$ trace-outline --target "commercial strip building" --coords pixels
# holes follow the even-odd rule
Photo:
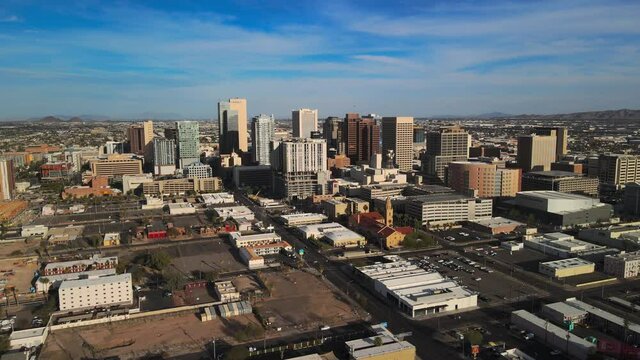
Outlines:
[[[460,194],[452,193],[448,194],[443,194],[425,195],[408,197],[405,207],[406,214],[419,221],[422,226],[431,226],[447,224],[463,221],[486,218],[491,218],[492,214],[492,207],[493,203],[491,199],[483,199],[475,198]]]
[[[595,270],[595,263],[579,258],[569,258],[558,260],[539,263],[539,272],[544,275],[556,278],[562,278],[579,275],[593,273]]]
[[[479,219],[471,220],[467,222],[467,226],[473,229],[489,234],[493,235],[502,234],[506,234],[511,233],[517,230],[525,230],[526,224],[520,222],[505,218],[501,217],[490,217],[492,218]]]
[[[328,219],[326,215],[315,213],[296,213],[292,214],[281,215],[279,218],[282,223],[286,226],[299,226],[320,223],[325,221]]]
[[[563,258],[578,257],[598,262],[602,261],[606,255],[619,253],[619,250],[605,247],[576,239],[573,236],[558,232],[544,234],[540,236],[524,239],[524,246],[533,249],[548,255]]]
[[[568,298],[565,302],[551,304],[545,306],[553,306],[553,309],[543,309],[544,313],[549,314],[550,318],[555,321],[559,320],[585,324],[592,328],[608,334],[616,338],[622,342],[632,344],[640,342],[640,325],[622,317],[589,304],[575,298]],[[565,304],[560,307],[559,304]],[[566,335],[566,330],[563,330]]]
[[[42,276],[47,276],[90,271],[94,270],[115,269],[118,263],[118,258],[114,256],[110,257],[103,257],[95,256],[89,259],[48,263],[44,268],[42,272]]]
[[[48,234],[48,227],[44,225],[24,225],[21,230],[21,236],[25,238],[32,237],[38,237],[45,238]]]
[[[532,314],[525,310],[518,310],[511,313],[511,323],[523,330],[533,333],[536,338],[545,339],[547,345],[564,351],[568,351],[568,356],[575,359],[586,360],[591,353],[595,352],[595,345],[574,334],[571,333],[564,329],[537,316]]]
[[[207,178],[187,179],[188,178],[179,179],[159,180],[147,183],[143,183],[143,191],[144,195],[157,197],[175,195],[184,195],[190,192],[198,192],[202,193],[211,192],[216,192],[222,190],[222,180],[216,176],[211,178]]]
[[[414,360],[416,357],[416,351],[415,346],[408,342],[400,339],[393,334],[383,325],[373,325],[372,329],[375,335],[368,337],[344,342],[351,360]],[[378,345],[376,343],[376,339],[380,339]],[[305,359],[308,360],[318,360],[316,359]]]
[[[221,193],[202,194],[201,197],[206,206],[225,204],[231,204],[235,203],[235,196],[231,193],[219,192]]]
[[[619,278],[631,278],[640,275],[640,251],[638,251],[627,253],[623,251],[618,254],[607,255],[604,259],[604,272]]]
[[[283,250],[288,251],[292,251],[292,246],[288,243],[282,240],[280,236],[275,233],[262,233],[250,235],[243,235],[238,232],[234,232],[229,234],[232,244],[239,250],[241,258],[245,261],[250,269],[264,267],[264,256],[269,255],[278,254]]]
[[[255,216],[253,212],[246,206],[241,205],[239,206],[219,207],[213,208],[216,214],[224,219],[232,218],[237,220],[240,219],[254,220]]]
[[[58,293],[59,297],[59,310],[64,311],[79,310],[84,309],[120,305],[133,305],[133,299],[132,281],[130,272],[125,274],[97,277],[92,277],[85,279],[63,281],[60,285]]]
[[[301,226],[296,230],[300,231],[305,239],[313,238],[327,242],[335,247],[349,247],[363,245],[366,243],[366,239],[361,235],[337,223],[323,223],[317,224]]]
[[[516,194],[515,205],[524,211],[533,214],[538,222],[553,225],[559,228],[564,228],[579,225],[593,224],[599,222],[609,222],[613,212],[612,206],[608,204],[602,203],[597,199],[575,194],[565,193],[554,191],[524,191]]]
[[[522,191],[545,190],[549,190],[567,193],[576,193],[594,197],[598,197],[599,179],[595,177],[589,177],[584,174],[578,174],[571,172],[552,170],[550,171],[534,171],[526,173],[522,175]]]
[[[389,255],[384,257],[388,262],[365,266],[356,268],[357,274],[367,281],[374,291],[389,301],[401,311],[413,317],[457,310],[470,309],[477,307],[477,294],[464,288],[454,281],[448,280],[436,272],[427,272],[418,266],[395,255]]]
[[[581,229],[578,235],[578,238],[599,244],[624,250],[640,250],[640,222],[636,222],[632,223],[627,223],[597,228]]]

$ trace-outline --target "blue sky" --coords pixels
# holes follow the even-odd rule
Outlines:
[[[552,113],[640,107],[640,2],[608,0],[518,1],[303,0],[129,1],[50,1],[4,0],[0,4],[0,119],[49,115],[101,114],[116,117],[137,117],[144,113],[173,114],[187,118],[215,118],[217,100],[232,97],[247,97],[250,114],[265,113],[287,116],[293,108],[306,107],[319,108],[321,117],[354,111],[390,115],[426,116],[444,114],[476,114],[497,111],[512,113]]]

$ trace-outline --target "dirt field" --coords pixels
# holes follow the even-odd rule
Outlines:
[[[40,244],[40,240],[36,239],[25,241],[18,241],[9,243],[5,243],[0,246],[0,257],[17,256],[11,254],[20,250],[20,255],[35,255],[35,250],[39,248]]]
[[[101,358],[113,356],[118,356],[122,359],[132,359],[141,357],[151,352],[157,354],[163,351],[173,354],[187,353],[192,350],[200,349],[213,338],[229,343],[234,344],[233,334],[251,322],[258,323],[253,315],[240,316],[229,319],[217,319],[202,323],[195,314],[188,313],[174,316],[170,315],[131,320],[80,328],[60,330],[50,334],[39,359],[68,360],[86,358]]]
[[[263,301],[256,303],[256,307],[265,319],[270,317],[275,318],[271,326],[286,329],[306,327],[320,325],[327,325],[334,326],[341,325],[358,318],[351,305],[344,300],[340,299],[338,295],[314,275],[300,271],[293,271],[286,273],[269,273],[262,275],[271,286],[272,296]]]
[[[29,293],[31,286],[31,281],[34,277],[34,273],[38,268],[36,257],[28,257],[30,258],[8,259],[0,260],[0,279],[8,280],[6,286],[15,286],[17,293]]]
[[[233,278],[232,282],[236,288],[240,293],[247,291],[257,290],[261,290],[261,286],[253,277],[244,275]]]

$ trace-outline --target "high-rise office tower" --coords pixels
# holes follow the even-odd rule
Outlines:
[[[480,162],[456,161],[448,164],[447,173],[447,185],[458,192],[469,193],[473,192],[473,195],[484,198],[493,197],[505,197],[503,196],[515,197],[516,193],[521,189],[520,183],[521,169],[504,169],[498,168],[496,164],[492,164]]]
[[[549,171],[551,168],[551,163],[556,160],[556,135],[543,135],[531,134],[518,137],[517,152],[517,162],[519,167],[522,168],[523,172],[534,171]]]
[[[350,159],[352,164],[366,162],[368,163],[373,155],[380,153],[380,126],[376,124],[375,120],[370,117],[365,117],[361,118],[358,113],[347,113],[344,120],[344,127],[343,134],[346,150],[346,154]]]
[[[150,157],[152,153],[153,127],[153,121],[146,121],[141,125],[131,125],[128,130],[127,135],[128,140],[130,145],[130,152],[139,155],[145,155],[145,160]]]
[[[566,127],[536,127],[534,130],[535,134],[541,135],[552,136],[556,136],[556,160],[562,159],[564,155],[566,155],[568,151],[568,131]]]
[[[8,200],[12,199],[14,193],[15,187],[15,174],[12,160],[0,160],[0,200]]]
[[[246,99],[238,98],[233,98],[226,101],[218,102],[219,148],[220,146],[220,154],[228,154],[239,151],[244,152],[248,151],[247,131],[247,103]]]
[[[402,171],[410,171],[412,168],[413,152],[413,125],[414,127],[413,117],[382,117],[382,154],[385,162],[391,162]]]
[[[275,123],[273,115],[269,116],[269,115],[260,114],[252,119],[252,123],[251,127],[252,131],[252,142],[253,140],[252,152],[253,160],[260,165],[270,165],[270,144],[274,139],[274,129]]]
[[[155,175],[171,175],[175,173],[176,168],[175,164],[176,160],[175,141],[173,139],[155,138],[153,141],[153,167]]]
[[[183,121],[179,122],[176,122],[176,133],[177,139],[176,143],[177,149],[177,164],[181,169],[192,163],[200,161],[199,123],[194,121]]]
[[[468,160],[469,150],[471,139],[469,133],[460,126],[456,125],[439,128],[437,131],[431,131],[426,134],[426,151],[423,159],[424,161],[423,170],[430,182],[442,184],[445,183],[445,174],[447,165],[454,161],[464,161]]]
[[[326,141],[322,139],[295,138],[286,140],[272,141],[271,146],[271,166],[275,172],[274,187],[276,194],[288,199],[303,199],[316,194],[324,194],[330,176],[327,167],[327,152]]]
[[[311,132],[318,130],[318,109],[306,109],[304,108],[302,109],[292,111],[292,127],[293,137],[298,138],[311,138]]]
[[[640,182],[640,155],[624,154],[601,154],[598,159],[598,175],[601,185],[616,189],[622,189],[626,184]]]
[[[327,145],[328,149],[334,149],[336,154],[344,154],[346,150],[345,149],[345,144],[343,140],[343,122],[341,118],[335,117],[328,117],[323,124],[323,138],[327,141]]]

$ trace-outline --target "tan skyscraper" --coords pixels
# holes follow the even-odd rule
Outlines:
[[[439,183],[443,184],[445,181],[445,170],[449,163],[456,161],[464,161],[468,160],[471,141],[471,137],[468,132],[458,125],[443,127],[435,131],[431,131],[426,134],[426,151],[423,160],[423,170],[428,177],[430,183]]]
[[[232,98],[227,101],[219,102],[218,107],[219,137],[220,154],[229,154],[235,151],[240,151],[244,152],[248,151],[248,146],[247,103],[246,99],[238,98]]]
[[[15,187],[15,175],[14,168],[12,160],[6,160],[0,159],[0,200],[8,200],[12,199],[14,193]]]
[[[309,109],[303,108],[301,109],[292,111],[292,132],[294,138],[311,138],[311,132],[318,130],[318,109]]]
[[[153,130],[153,123],[150,119],[149,121],[144,121],[142,125],[133,125],[129,127],[127,135],[130,147],[130,152],[136,154],[145,156],[145,161],[150,160],[152,156],[152,143],[154,135]]]
[[[401,171],[408,171],[412,169],[413,151],[413,131],[414,121],[413,117],[384,117],[382,120],[382,153],[385,163],[391,160]]]
[[[558,160],[562,159],[563,156],[567,154],[568,150],[568,132],[566,127],[536,127],[534,131],[537,135],[556,136],[556,159]]]
[[[532,134],[518,137],[517,152],[517,159],[518,165],[522,168],[524,172],[533,171],[549,171],[551,167],[551,163],[556,161],[556,151],[557,139],[554,131],[554,135],[542,135]]]

